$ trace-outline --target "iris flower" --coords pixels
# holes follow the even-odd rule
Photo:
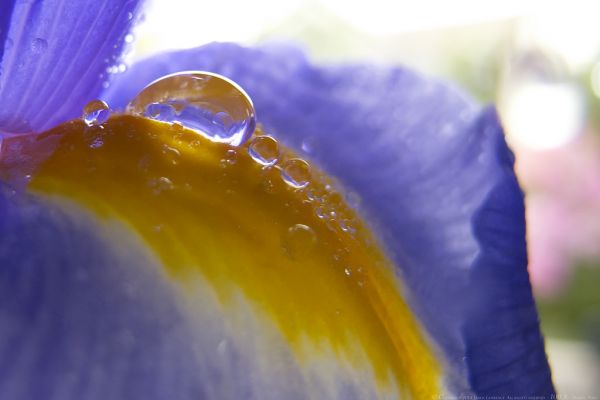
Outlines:
[[[358,64],[315,66],[296,48],[276,44],[249,49],[233,44],[216,44],[153,56],[112,77],[106,73],[116,66],[140,7],[137,1],[105,0],[10,0],[0,3],[0,129],[2,133],[0,209],[0,399],[359,399],[486,395],[551,397],[553,389],[527,270],[523,196],[513,171],[513,159],[494,108],[478,106],[459,89],[403,68]],[[244,88],[254,103],[259,124],[255,137],[268,136],[262,148],[278,160],[272,167],[255,161],[249,152],[252,141],[238,146],[214,142],[185,127],[120,112],[150,81],[186,69],[224,75]],[[89,126],[80,119],[85,104],[102,98],[115,110],[107,121]]]

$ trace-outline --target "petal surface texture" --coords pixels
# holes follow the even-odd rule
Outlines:
[[[401,285],[391,262],[378,247],[370,232],[315,165],[310,167],[309,185],[302,190],[290,185],[283,171],[297,177],[286,165],[299,162],[294,154],[279,145],[277,165],[267,168],[252,157],[248,143],[236,149],[180,127],[133,116],[115,116],[102,126],[87,127],[82,121],[71,121],[37,137],[41,147],[49,140],[56,148],[38,164],[22,194],[3,187],[0,199],[0,397],[14,400],[45,399],[365,399],[433,398],[442,394],[440,364],[423,330],[402,297]],[[7,140],[9,149],[26,138],[14,137]],[[4,165],[1,177],[8,175],[16,166]]]
[[[0,132],[9,133],[40,132],[82,114],[83,105],[97,97],[109,80],[107,69],[121,62],[121,54],[126,43],[127,34],[135,19],[134,15],[139,6],[139,0],[83,0],[79,1],[57,0],[3,0],[0,4],[0,105]]]
[[[300,50],[278,45],[250,49],[231,44],[212,44],[200,48],[163,54],[138,63],[117,81],[104,96],[113,107],[122,107],[149,82],[166,74],[182,70],[204,70],[220,73],[240,83],[254,101],[259,121],[279,139],[295,149],[306,149],[305,154],[362,199],[360,209],[384,243],[397,266],[397,272],[406,286],[409,303],[445,355],[448,384],[454,392],[484,394],[550,395],[553,389],[527,269],[523,196],[513,171],[513,157],[504,140],[503,133],[494,108],[481,109],[457,89],[405,69],[355,65],[317,67],[310,64]]]

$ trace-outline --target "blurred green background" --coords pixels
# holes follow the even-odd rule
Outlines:
[[[333,63],[351,60],[405,65],[426,73],[456,82],[482,103],[496,102],[511,146],[517,156],[517,173],[526,193],[530,270],[556,386],[564,398],[580,396],[600,399],[600,26],[597,22],[600,2],[560,1],[556,2],[522,1],[484,2],[471,0],[439,1],[435,0],[346,2],[334,0],[245,1],[225,0],[211,3],[181,0],[154,0],[136,34],[138,40],[132,58],[165,49],[191,47],[212,41],[233,41],[250,44],[273,40],[290,40],[301,44],[315,62]]]

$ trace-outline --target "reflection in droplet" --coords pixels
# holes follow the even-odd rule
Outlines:
[[[243,89],[230,80],[222,76],[207,72],[182,72],[166,76],[150,84],[137,95],[130,103],[127,108],[128,112],[167,122],[178,121],[186,127],[214,141],[238,146],[246,142],[254,132],[256,124],[256,117],[254,108],[250,99]]]
[[[287,254],[293,259],[299,259],[307,255],[314,247],[316,243],[316,235],[312,228],[303,224],[295,224],[286,231],[283,240],[283,247]]]
[[[86,125],[91,126],[95,126],[102,125],[109,118],[110,114],[110,109],[108,105],[104,101],[98,100],[93,100],[87,104],[84,108],[82,118]]]
[[[149,118],[155,119],[160,121],[169,122],[173,121],[175,114],[175,110],[172,105],[155,102],[147,105],[145,108],[143,115]]]
[[[277,162],[279,155],[279,150],[277,141],[273,138],[268,136],[256,136],[252,141],[248,149],[249,155],[257,162],[265,166],[269,166],[273,165]]]
[[[285,182],[289,185],[295,188],[304,188],[309,184],[311,175],[310,171],[310,167],[308,163],[302,159],[294,158],[286,161],[282,167],[281,172],[282,177]]]

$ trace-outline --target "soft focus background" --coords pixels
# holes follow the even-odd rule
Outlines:
[[[146,12],[145,20],[135,33],[135,45],[129,57],[133,59],[161,50],[192,47],[213,41],[232,41],[248,44],[277,40],[292,40],[302,45],[316,62],[340,62],[351,60],[404,65],[458,82],[483,103],[493,102],[497,104],[511,145],[517,156],[517,172],[526,193],[530,272],[539,307],[556,386],[563,398],[600,399],[600,25],[600,1],[561,1],[557,2],[508,0],[493,2],[470,0],[369,1],[355,2],[340,0],[222,0],[211,2],[192,0],[155,0]]]

